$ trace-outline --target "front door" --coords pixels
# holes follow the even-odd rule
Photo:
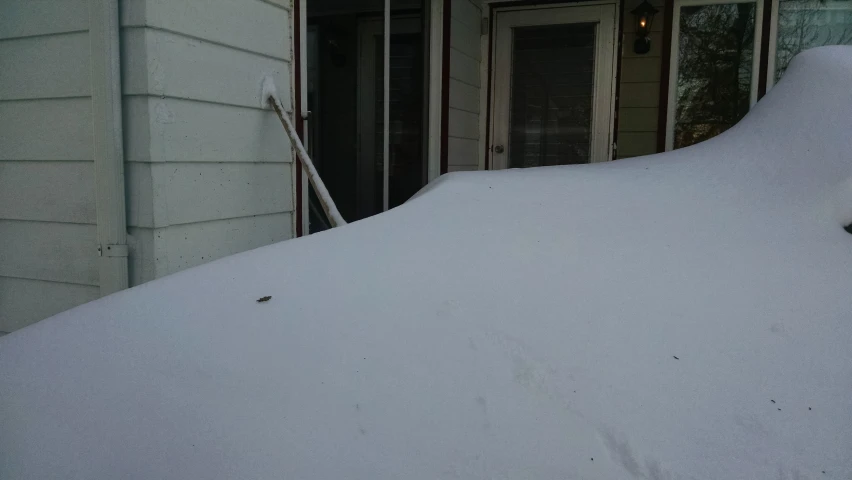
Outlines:
[[[497,10],[494,21],[492,117],[490,143],[491,168],[498,169],[600,162],[612,159],[612,140],[615,80],[616,38],[616,8],[614,4],[533,8],[514,10]]]

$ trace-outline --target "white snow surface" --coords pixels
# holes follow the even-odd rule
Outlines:
[[[228,257],[95,301],[0,338],[0,479],[617,479],[852,479],[852,236],[841,228],[852,220],[852,48],[827,47],[799,55],[778,85],[737,126],[713,140],[677,152],[595,165],[448,175],[401,207],[342,228]]]
[[[279,96],[278,95],[276,86],[272,77],[270,76],[266,76],[262,79],[261,90],[261,108],[269,108],[268,102],[270,98],[274,100],[280,104]],[[281,107],[279,107],[282,111],[286,111]]]

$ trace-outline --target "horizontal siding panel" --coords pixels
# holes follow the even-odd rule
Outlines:
[[[618,137],[618,157],[623,158],[635,156],[646,155],[656,153],[657,139],[657,132],[619,132]]]
[[[0,220],[0,239],[4,239],[0,248],[0,276],[25,278],[90,285],[98,285],[96,226],[78,224]]]
[[[292,218],[290,213],[276,214],[173,226],[155,230],[154,235],[157,275],[162,276],[195,266],[230,255],[292,238]]]
[[[92,118],[90,98],[77,98],[73,99],[59,99],[0,102],[0,145],[0,160],[88,160],[93,158],[92,147]]]
[[[644,83],[625,83],[620,86],[620,95],[619,104],[621,108],[644,107],[658,107],[659,103],[660,84],[657,82],[648,82]]]
[[[479,61],[463,54],[454,48],[451,48],[450,55],[450,78],[453,78],[472,86],[481,87],[480,63]]]
[[[11,219],[68,222],[77,223],[96,223],[95,204],[94,165],[90,160],[81,162],[0,162],[0,219]]]
[[[146,228],[128,227],[128,248],[129,252],[128,267],[129,283],[131,287],[156,279],[155,265],[154,242],[154,229]]]
[[[155,228],[178,224],[209,221],[230,218],[293,211],[292,180],[292,166],[288,164],[262,164],[170,163],[166,164],[126,163],[128,211],[128,225],[136,227]]]
[[[457,19],[451,19],[451,36],[450,43],[451,47],[456,49],[462,53],[468,56],[478,60],[480,59],[480,39],[481,37],[479,27],[470,26],[461,22]]]
[[[291,7],[290,6],[290,0],[257,0],[257,1],[275,6],[290,11]]]
[[[152,164],[153,191],[158,193],[154,198],[154,227],[293,211],[291,164],[245,164],[171,163],[166,164]]]
[[[90,95],[90,53],[89,36],[87,32],[24,38],[0,42],[0,100],[85,96]]]
[[[450,79],[449,84],[449,104],[450,108],[455,108],[474,113],[479,113],[480,107],[479,103],[480,97],[480,89],[460,82],[454,79]]]
[[[476,6],[469,0],[455,0],[451,2],[451,18],[455,19],[471,28],[480,29],[480,24],[481,12],[480,8]]]
[[[151,162],[153,156],[151,148],[151,136],[150,132],[151,116],[156,114],[151,112],[150,97],[143,95],[130,96],[126,95],[122,97],[123,130],[124,138],[123,137],[124,157],[126,162]]]
[[[88,28],[89,9],[87,0],[38,1],[34,0],[1,0],[0,5],[0,39],[39,35],[43,35],[84,30]]]
[[[286,110],[290,108],[290,96],[285,94],[290,87],[288,62],[268,58],[167,32],[145,28],[129,28],[122,31],[122,65],[123,91],[124,95],[153,95],[205,101],[261,109],[261,84],[264,76],[273,77],[278,90],[283,95],[281,99]]]
[[[478,167],[479,163],[479,144],[478,140],[474,140],[457,138],[448,138],[448,166],[471,166]]]
[[[126,0],[122,4],[122,16],[121,21],[123,26],[150,26],[173,31],[210,41],[286,60],[290,54],[290,47],[288,38],[289,12],[268,3],[256,1],[212,0],[151,1]]]
[[[660,82],[661,58],[656,58],[633,57],[635,58],[622,58],[622,83],[637,83]]]
[[[125,108],[133,114],[126,116],[126,129],[125,159],[129,162],[292,162],[292,155],[289,142],[277,116],[270,110],[253,109],[170,98],[131,96],[124,99]]]
[[[478,139],[479,133],[479,115],[452,108],[450,108],[448,114],[448,135],[451,137],[473,139]]]
[[[635,33],[625,33],[623,37],[623,53],[625,58],[631,57],[648,58],[661,56],[663,41],[663,36],[661,31],[651,32],[649,37],[651,41],[650,49],[649,52],[642,54],[635,53],[633,46],[636,39]],[[630,18],[634,18],[631,14]],[[655,23],[658,21],[655,18]]]
[[[99,287],[93,286],[4,277],[0,276],[0,331],[11,332],[79,305],[99,298]]]
[[[656,132],[658,124],[658,108],[620,108],[619,123],[618,127],[620,132]]]
[[[161,195],[165,193],[153,190],[152,163],[130,162],[125,163],[126,192],[127,226],[152,227],[154,223],[154,194]]]

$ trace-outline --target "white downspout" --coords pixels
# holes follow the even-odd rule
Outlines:
[[[128,261],[123,144],[121,81],[119,39],[119,17],[118,0],[89,0],[89,33],[90,43],[94,166],[95,170],[97,234],[99,261],[99,283],[101,296],[128,288]]]

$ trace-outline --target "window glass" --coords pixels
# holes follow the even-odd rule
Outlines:
[[[833,45],[852,45],[852,0],[780,0],[778,6],[777,40],[775,59],[775,80],[780,79],[792,58],[801,51],[818,46]]]
[[[677,40],[678,48],[673,148],[685,147],[713,137],[728,129],[741,119],[749,111],[753,78],[753,70],[756,3],[732,3],[682,7],[680,13],[679,32]]]
[[[552,165],[589,163],[590,157],[593,95],[594,84],[596,23],[577,23],[573,24],[521,27],[513,29],[511,88],[511,132],[509,166],[513,168]]]

